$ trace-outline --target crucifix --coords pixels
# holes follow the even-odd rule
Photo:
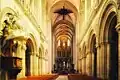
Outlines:
[[[63,8],[57,10],[53,13],[59,13],[57,14],[63,15],[63,20],[65,20],[65,15],[67,15],[71,13],[74,13],[70,10],[65,8],[65,6],[63,6]]]

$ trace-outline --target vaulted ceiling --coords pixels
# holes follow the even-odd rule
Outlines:
[[[51,22],[53,33],[57,41],[63,39],[69,39],[71,42],[75,33],[75,29],[77,18],[77,16],[80,0],[47,0],[47,3],[49,7],[48,11],[51,18]]]
[[[65,18],[67,18],[65,19],[69,21],[75,25],[76,20],[77,16],[77,14],[79,6],[79,0],[48,0],[48,6],[50,6],[48,10],[49,10],[50,13],[51,11],[50,16],[52,21],[52,25],[53,24],[63,19],[63,16],[64,15],[62,15],[56,12],[59,11],[60,9],[64,9],[63,8],[67,10],[67,11],[71,11],[72,12],[67,12],[69,13],[64,16]]]
[[[63,2],[68,1],[74,5],[77,9],[79,9],[80,1],[81,0],[47,0],[48,6],[52,6],[51,7],[55,4],[62,1]]]

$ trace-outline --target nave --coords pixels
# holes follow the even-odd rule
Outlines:
[[[120,80],[120,0],[0,0],[0,80],[101,80],[101,79],[106,80]],[[100,79],[95,79],[99,77]]]

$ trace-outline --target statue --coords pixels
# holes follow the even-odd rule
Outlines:
[[[15,43],[15,45],[13,39],[7,39],[7,37],[11,34],[11,30],[14,29],[18,28],[16,26],[15,28],[15,23],[14,16],[12,14],[8,13],[7,15],[7,19],[5,20],[4,21],[2,25],[3,27],[2,31],[2,35],[0,37],[0,43],[1,55],[4,56],[12,56],[12,52],[16,52],[16,51],[18,44],[19,43]]]
[[[9,55],[10,51],[10,46],[11,40],[6,40],[6,37],[9,35],[8,28],[9,27],[5,26],[2,31],[3,33],[3,34],[0,39],[0,43],[2,55],[5,56],[10,56],[10,53]]]

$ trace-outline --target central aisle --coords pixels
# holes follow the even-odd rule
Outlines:
[[[64,75],[60,75],[56,80],[68,80],[68,76]]]

